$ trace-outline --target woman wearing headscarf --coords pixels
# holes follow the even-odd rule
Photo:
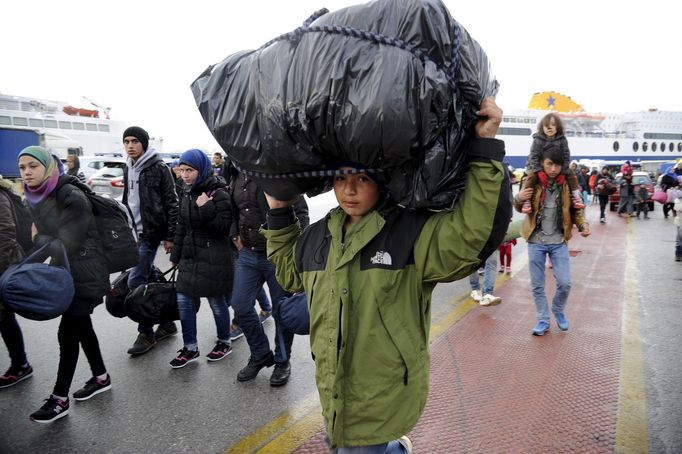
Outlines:
[[[65,175],[61,161],[42,146],[30,146],[19,152],[18,161],[19,169],[23,180],[25,196],[34,221],[34,242],[37,247],[50,242],[54,247],[60,242],[65,249],[74,283],[75,294],[70,306],[61,318],[58,333],[60,356],[56,382],[52,393],[41,408],[30,416],[33,421],[43,423],[53,422],[69,413],[69,391],[78,361],[79,347],[82,347],[93,375],[83,388],[72,394],[75,400],[86,400],[111,388],[111,381],[103,362],[97,337],[92,326],[90,315],[95,307],[99,304],[109,287],[108,274],[90,201],[82,191],[72,184],[73,177]]]
[[[67,156],[66,164],[67,162],[67,174],[76,177],[82,183],[86,183],[86,178],[83,172],[80,171],[80,161],[78,156],[71,154]]]
[[[178,265],[177,292],[177,301],[182,329],[184,346],[170,363],[172,368],[180,368],[199,358],[196,322],[196,310],[200,297],[207,297],[214,316],[217,330],[217,342],[212,351],[206,356],[209,361],[218,361],[231,353],[230,324],[228,301],[232,288],[233,270],[230,249],[229,229],[232,222],[231,202],[223,180],[213,174],[211,162],[203,151],[192,148],[181,155],[178,168],[184,185],[180,198],[180,209],[170,262]]]

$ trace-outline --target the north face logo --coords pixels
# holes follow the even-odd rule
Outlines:
[[[375,264],[392,265],[392,260],[391,256],[388,252],[382,251],[377,251],[373,257],[370,260],[371,264]]]

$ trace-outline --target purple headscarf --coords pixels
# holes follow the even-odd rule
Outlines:
[[[64,169],[61,160],[44,147],[36,146],[30,146],[23,149],[19,154],[17,159],[24,155],[33,157],[46,169],[43,181],[41,185],[35,188],[31,188],[25,183],[23,184],[25,197],[28,204],[33,207],[40,203],[52,193],[56,187],[58,182],[59,176],[64,174]]]

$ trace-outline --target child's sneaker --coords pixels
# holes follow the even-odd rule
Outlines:
[[[479,305],[484,306],[494,306],[498,305],[502,302],[502,298],[500,297],[495,296],[491,294],[485,294],[479,302]]]
[[[511,268],[512,267],[508,266],[506,268],[506,274],[511,274]]]
[[[172,368],[181,368],[185,366],[191,362],[196,361],[200,355],[198,349],[193,351],[184,347],[178,351],[178,356],[171,361],[170,364]]]
[[[106,379],[101,380],[96,377],[92,377],[91,379],[87,381],[84,387],[73,394],[73,398],[78,401],[82,401],[87,400],[96,395],[111,389],[111,380],[108,373]]]
[[[532,212],[532,205],[530,200],[525,200],[527,201],[524,201],[521,212],[524,214],[531,214]]]
[[[208,361],[219,361],[227,356],[232,353],[232,348],[230,344],[226,344],[219,341],[214,348],[206,357]]]
[[[67,415],[69,407],[69,399],[63,400],[50,395],[45,404],[37,411],[30,415],[30,419],[35,422],[42,423],[50,423]]]
[[[505,269],[505,267],[504,266],[500,266],[498,271],[499,273],[503,273]]]
[[[12,366],[6,371],[4,375],[0,376],[0,388],[6,388],[14,385],[22,381],[31,377],[33,373],[32,367],[28,364],[25,366]]]

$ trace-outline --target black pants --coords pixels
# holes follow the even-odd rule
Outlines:
[[[637,216],[639,219],[641,211],[644,211],[644,216],[647,217],[648,217],[648,204],[645,202],[637,202]]]
[[[69,315],[68,313],[62,316],[58,332],[58,338],[60,349],[60,356],[57,379],[53,392],[56,396],[67,397],[78,361],[79,348],[81,345],[89,363],[93,376],[102,375],[106,372],[99,346],[98,340],[93,328],[90,315]]]
[[[674,218],[676,215],[676,213],[674,209],[674,203],[667,203],[663,204],[663,213],[665,218],[667,218],[670,211],[672,211]]]
[[[605,210],[608,204],[609,195],[599,195],[600,213],[600,219],[605,217]]]
[[[16,367],[22,366],[27,363],[27,359],[24,345],[23,336],[13,311],[5,306],[0,315],[0,333],[7,347],[11,361],[11,366]]]

